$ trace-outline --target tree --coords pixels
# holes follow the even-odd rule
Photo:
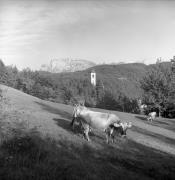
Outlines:
[[[172,60],[171,58],[172,68],[171,66],[172,76],[171,91],[171,100],[175,101],[175,55]]]
[[[154,107],[156,107],[159,111],[159,117],[161,113],[161,110],[165,109],[165,105],[169,99],[170,97],[172,77],[171,68],[166,66],[164,66],[164,64],[160,62],[158,62],[148,70],[147,75],[142,79],[141,84],[141,88],[143,89],[144,93],[144,99],[145,103],[150,104]]]
[[[10,87],[17,88],[17,84],[18,80],[17,80],[19,77],[19,72],[16,66],[11,66],[13,65],[9,66],[6,67],[8,75],[8,82],[7,83]]]
[[[6,84],[7,82],[7,77],[8,75],[7,70],[2,60],[0,58],[0,83]]]

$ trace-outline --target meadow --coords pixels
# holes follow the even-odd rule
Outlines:
[[[97,109],[92,110],[116,113],[122,121],[133,122],[133,127],[128,130],[126,138],[117,137],[114,144],[106,144],[105,137],[103,133],[93,130],[90,135],[92,141],[88,142],[83,139],[81,131],[77,128],[73,132],[70,126],[72,115],[73,106],[61,104],[42,100],[9,87],[2,85],[0,87],[4,93],[4,99],[1,103],[0,130],[0,179],[39,179],[128,179],[175,179],[175,119],[158,118],[152,123],[147,122],[145,116],[121,112]]]

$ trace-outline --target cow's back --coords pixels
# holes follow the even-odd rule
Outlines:
[[[89,111],[83,112],[81,113],[80,116],[81,117],[83,122],[89,124],[92,128],[97,129],[101,129],[103,130],[107,128],[110,124],[114,123],[118,123],[120,121],[118,117],[117,116],[113,114],[97,112],[88,110]]]

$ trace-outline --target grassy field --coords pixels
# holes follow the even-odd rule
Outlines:
[[[90,134],[91,142],[89,143],[82,138],[82,134],[77,127],[74,133],[70,127],[70,123],[72,115],[72,107],[70,106],[44,101],[8,87],[0,85],[3,90],[5,98],[1,104],[0,115],[0,179],[17,179],[15,180],[31,179],[118,179],[175,179],[175,120],[157,118],[154,122],[150,123],[146,121],[146,117],[140,115],[111,111],[120,117],[122,121],[133,122],[133,127],[127,131],[127,138],[117,138],[114,144],[106,144],[104,134],[95,130]],[[107,110],[95,109],[93,110],[108,112]]]

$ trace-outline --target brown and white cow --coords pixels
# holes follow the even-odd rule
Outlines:
[[[114,142],[115,136],[120,136],[125,137],[126,135],[126,133],[127,129],[132,127],[132,123],[130,121],[129,123],[125,122],[120,122],[122,123],[117,124],[119,123],[115,124],[115,123],[109,126],[108,131],[109,136],[112,138],[112,142]]]
[[[90,132],[91,128],[93,129],[97,129],[102,131],[106,133],[106,139],[108,144],[109,140],[109,134],[107,131],[107,130],[110,126],[111,125],[115,124],[116,126],[121,122],[118,116],[114,114],[105,113],[93,111],[83,106],[77,105],[79,106],[76,106],[74,115],[73,119],[71,123],[72,126],[74,126],[75,121],[77,118],[83,128],[84,132],[84,137],[89,141],[90,141],[89,136],[89,130]],[[119,126],[121,126],[120,124]]]

